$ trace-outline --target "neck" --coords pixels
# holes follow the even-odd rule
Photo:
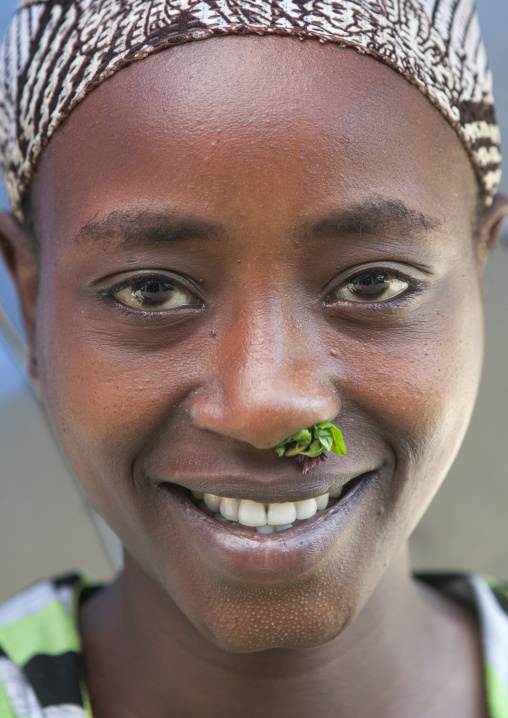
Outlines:
[[[233,654],[216,647],[200,634],[162,590],[127,555],[124,572],[119,579],[85,606],[81,618],[87,678],[96,718],[106,718],[121,715],[125,718],[170,718],[176,715],[187,718],[205,715],[214,718],[246,713],[256,718],[270,713],[276,718],[307,718],[318,710],[321,717],[343,718],[353,715],[357,718],[441,715],[440,708],[428,713],[430,695],[440,707],[458,699],[446,678],[446,691],[440,691],[443,677],[457,670],[457,656],[477,651],[469,616],[458,607],[413,580],[405,549],[391,565],[357,618],[345,632],[323,646],[304,650],[277,649],[246,654]]]

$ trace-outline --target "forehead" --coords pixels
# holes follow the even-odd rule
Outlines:
[[[464,215],[464,202],[474,207],[476,184],[471,164],[454,131],[427,99],[396,72],[371,58],[327,44],[290,38],[249,36],[218,38],[176,47],[136,63],[107,80],[74,111],[44,153],[34,183],[35,206],[43,233],[73,235],[89,220],[132,205],[142,209],[180,209],[200,214],[206,207],[212,221],[262,205],[279,221],[295,219],[295,213],[316,214],[332,205],[358,205],[379,197],[393,199],[441,220]]]

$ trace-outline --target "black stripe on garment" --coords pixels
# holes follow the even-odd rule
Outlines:
[[[67,704],[77,705],[83,707],[83,701],[80,688],[80,659],[77,653],[72,651],[55,656],[47,655],[37,655],[30,659],[24,667],[23,672],[28,681],[31,685],[40,703],[42,708]]]
[[[479,103],[471,101],[461,101],[456,105],[460,113],[460,123],[463,125],[472,122],[484,121],[490,124],[497,124],[496,113],[494,106],[483,103]]]
[[[83,578],[77,573],[70,573],[50,580],[57,589],[67,586],[71,587],[75,585],[79,581]]]

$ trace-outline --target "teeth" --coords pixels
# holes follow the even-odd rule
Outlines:
[[[296,518],[300,520],[304,520],[312,517],[317,511],[317,503],[315,499],[310,499],[308,500],[300,501],[295,503],[296,511]]]
[[[317,507],[317,510],[323,510],[327,507],[329,499],[329,494],[327,493],[321,496],[320,496],[315,499]]]
[[[245,526],[254,527],[264,526],[267,522],[266,510],[264,504],[249,500],[241,500],[238,512],[238,521]]]
[[[271,503],[268,508],[267,523],[273,526],[279,526],[289,524],[296,520],[297,516],[296,506],[294,502],[287,502],[285,503]]]
[[[265,525],[263,526],[258,526],[256,529],[257,532],[261,534],[270,534],[275,532],[275,526]]]
[[[271,503],[266,505],[252,500],[228,498],[209,493],[204,493],[192,491],[193,496],[202,508],[211,512],[217,520],[227,523],[238,523],[244,526],[258,529],[259,533],[266,534],[291,528],[294,522],[308,519],[327,507],[330,497],[334,499],[340,497],[343,491],[343,487],[315,498],[295,502]]]
[[[222,498],[220,505],[220,512],[224,518],[234,522],[238,521],[239,503],[240,502],[233,498]]]
[[[216,495],[208,493],[205,493],[203,498],[205,502],[209,509],[215,513],[219,511],[222,498]]]

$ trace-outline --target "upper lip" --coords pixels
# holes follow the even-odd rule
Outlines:
[[[252,500],[262,503],[276,503],[300,501],[316,497],[340,488],[352,480],[379,470],[379,466],[332,475],[316,475],[315,479],[309,474],[303,475],[299,478],[284,476],[264,476],[257,481],[253,476],[221,475],[174,477],[170,480],[158,479],[155,483],[160,486],[173,484],[192,491],[214,494],[223,497]]]

